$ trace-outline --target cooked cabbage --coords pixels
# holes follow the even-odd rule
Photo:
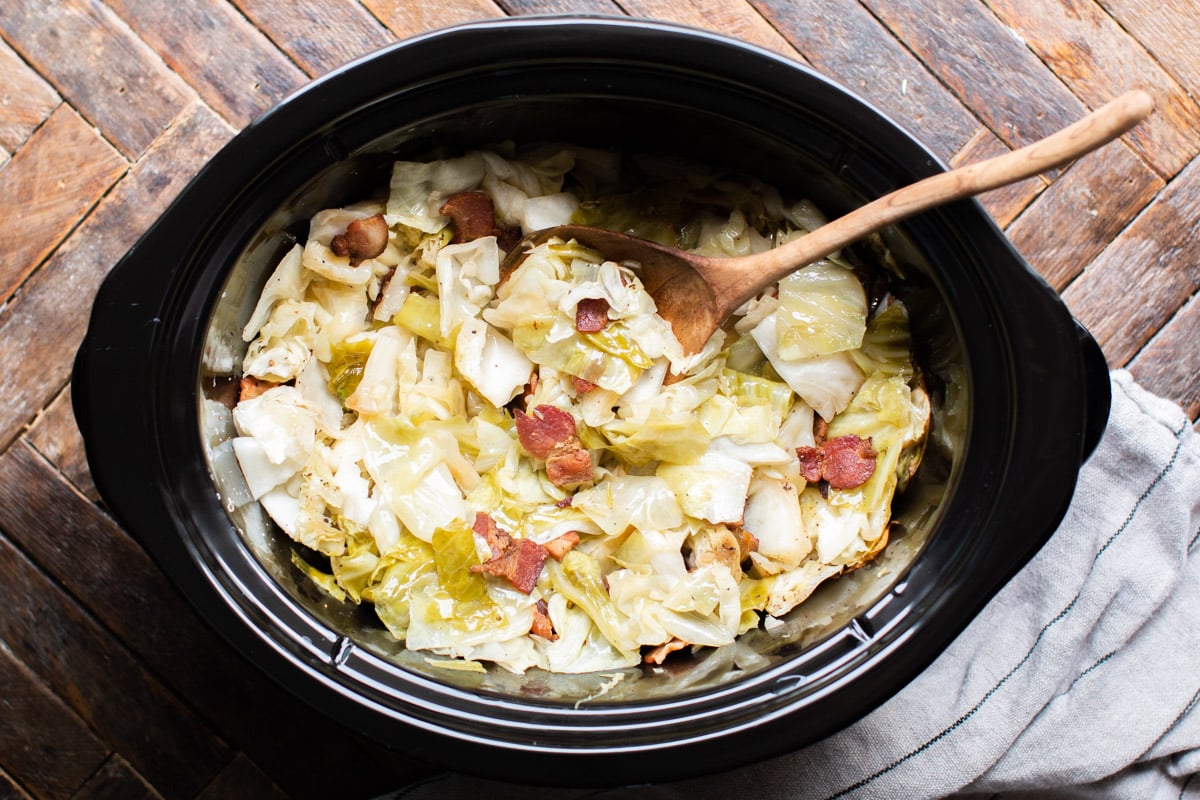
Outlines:
[[[622,165],[614,153],[549,147],[518,156],[510,146],[436,161],[395,163],[387,199],[322,210],[312,218],[307,241],[284,254],[246,323],[243,373],[258,384],[234,409],[231,446],[252,496],[298,546],[293,558],[298,571],[339,602],[369,604],[386,630],[407,646],[473,670],[488,661],[518,673],[531,668],[570,673],[625,669],[676,650],[723,646],[802,603],[821,582],[870,560],[886,543],[892,501],[920,462],[931,410],[913,359],[906,306],[890,294],[869,306],[858,266],[834,256],[805,267],[751,302],[697,354],[687,355],[641,284],[637,264],[615,263],[576,242],[550,239],[501,280],[501,262],[513,235],[568,222],[599,224],[717,256],[759,252],[813,230],[825,221],[809,201],[787,201],[773,188],[662,158]],[[831,488],[809,463],[827,439],[849,436],[869,440],[870,475],[851,488]],[[335,240],[351,222],[384,212],[390,233],[384,253],[358,264],[334,252]],[[463,240],[443,205],[461,191],[487,194],[492,218],[474,221],[489,234]],[[473,195],[451,206],[462,209],[489,208]]]

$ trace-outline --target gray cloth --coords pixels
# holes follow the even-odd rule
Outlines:
[[[1145,391],[1124,371],[1112,373],[1113,407],[1108,429],[1083,471],[1067,517],[1049,542],[928,669],[879,709],[838,734],[794,753],[726,773],[677,783],[600,791],[522,787],[446,774],[394,794],[407,799],[571,800],[634,797],[652,800],[751,797],[757,800],[859,798],[995,797],[1014,798],[1200,798],[1200,439],[1179,407]]]

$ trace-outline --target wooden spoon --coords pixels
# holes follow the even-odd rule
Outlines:
[[[639,278],[688,354],[697,353],[734,310],[791,272],[831,253],[868,234],[930,208],[1016,182],[1064,164],[1115,139],[1147,117],[1155,104],[1149,93],[1137,90],[1128,92],[1067,127],[1039,141],[1000,156],[931,176],[889,193],[787,244],[758,254],[719,258],[697,255],[621,233],[580,225],[556,226],[530,234],[510,250],[501,268],[502,281],[525,259],[532,247],[554,238],[565,241],[574,240],[601,253],[608,261],[637,261]]]

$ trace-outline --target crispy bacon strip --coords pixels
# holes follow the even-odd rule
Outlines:
[[[568,552],[580,542],[580,536],[578,532],[571,531],[560,536],[548,542],[544,545],[549,555],[557,561],[561,562],[566,553]]]
[[[388,226],[382,213],[369,217],[353,221],[348,225],[345,233],[334,236],[330,244],[332,251],[339,256],[349,256],[352,266],[356,266],[363,261],[379,256],[386,248],[388,240]]]
[[[499,528],[489,515],[477,512],[473,527],[474,531],[485,537],[493,556],[481,564],[469,566],[472,573],[486,573],[507,579],[520,593],[529,594],[535,587],[548,554],[546,548],[528,539],[515,539],[508,533]]]
[[[574,488],[592,482],[594,475],[590,452],[577,442],[573,447],[556,448],[546,460],[546,472],[551,482],[556,486],[564,488]]]
[[[818,415],[814,415],[813,433],[816,445],[819,446],[826,440],[828,431],[828,422],[823,418]]]
[[[486,236],[498,234],[495,218],[494,204],[489,195],[480,191],[468,191],[449,196],[439,210],[440,214],[451,218],[453,225],[453,234],[452,243],[468,242]]]
[[[669,654],[689,646],[689,643],[676,637],[665,643],[647,651],[643,658],[644,662],[657,665],[661,665]]]
[[[833,489],[848,489],[860,487],[872,476],[875,470],[877,454],[869,437],[864,439],[855,435],[845,435],[824,441],[816,447],[797,447],[797,455],[800,461],[801,475],[812,483],[823,479]]]
[[[254,398],[277,386],[278,384],[253,377],[254,376],[243,376],[239,383],[239,402]]]
[[[544,600],[538,600],[535,605],[533,622],[531,628],[531,633],[551,641],[558,640],[558,635],[548,614],[548,606]]]
[[[550,405],[539,405],[529,415],[518,410],[515,415],[516,426],[520,443],[531,456],[545,460],[547,475],[556,486],[571,488],[590,482],[593,478],[593,468],[590,453],[583,446],[578,436],[574,417],[569,413]]]
[[[554,406],[545,404],[537,406],[530,415],[517,410],[515,419],[519,440],[528,453],[536,458],[547,459],[555,448],[578,440],[576,422],[571,414]]]
[[[600,298],[585,298],[578,301],[576,312],[576,329],[581,332],[598,332],[604,329],[609,322],[608,313],[610,306],[606,299]]]

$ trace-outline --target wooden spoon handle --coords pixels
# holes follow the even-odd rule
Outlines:
[[[1062,165],[1115,139],[1147,117],[1153,111],[1154,101],[1147,92],[1135,90],[1124,94],[1063,129],[1034,143],[1002,155],[925,178],[881,197],[783,246],[760,254],[726,261],[759,259],[747,279],[759,287],[773,283],[800,267],[843,247],[869,233],[933,207],[968,197],[1024,179]],[[730,296],[730,309],[740,305],[739,298]],[[751,271],[745,262],[739,270]]]

